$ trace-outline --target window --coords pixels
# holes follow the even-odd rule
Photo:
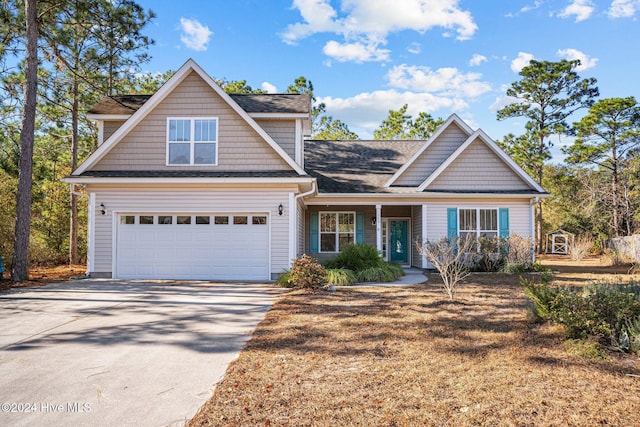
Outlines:
[[[265,216],[253,216],[252,219],[252,224],[255,225],[266,225],[267,223],[267,217]]]
[[[143,215],[139,217],[139,224],[143,224],[148,225],[154,224],[154,217],[152,216],[147,215]]]
[[[218,118],[168,118],[167,123],[167,165],[217,165],[217,156]]]
[[[208,216],[196,216],[196,224],[201,224],[203,225],[210,224],[210,217]]]
[[[498,236],[498,209],[459,209],[459,237],[466,237],[478,238],[482,237],[489,238],[494,238]]]
[[[240,225],[244,225],[248,224],[248,217],[246,216],[234,216],[233,220],[233,224]]]
[[[158,224],[172,224],[172,216],[160,215],[158,217]]]
[[[178,215],[177,218],[177,224],[185,225],[187,224],[191,224],[191,216],[184,216]]]
[[[214,220],[214,224],[218,225],[222,225],[229,224],[229,217],[227,216],[215,216]]]
[[[320,235],[320,252],[339,252],[345,246],[355,242],[355,213],[351,212],[336,212],[332,213],[326,212],[321,212],[319,218],[320,225],[319,229]]]
[[[135,222],[135,216],[129,215],[124,215],[122,216],[121,217],[121,224],[134,224]]]

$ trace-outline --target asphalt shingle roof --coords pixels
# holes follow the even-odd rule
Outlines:
[[[415,187],[399,187],[385,188],[384,185],[426,141],[404,140],[395,141],[377,140],[373,141],[367,140],[339,141],[309,140],[305,142],[305,169],[312,176],[317,178],[319,193],[393,193],[415,191]]]
[[[311,102],[309,94],[230,94],[231,98],[242,108],[249,113],[300,113],[309,114],[311,107]],[[132,114],[136,112],[152,95],[114,95],[104,97],[88,111],[91,114],[119,115]]]

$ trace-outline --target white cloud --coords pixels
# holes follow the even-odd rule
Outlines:
[[[573,0],[563,11],[558,14],[559,17],[565,18],[569,18],[575,15],[575,22],[580,22],[590,18],[593,13],[595,9],[591,0]]]
[[[521,8],[517,13],[507,13],[506,16],[509,17],[515,17],[520,15],[521,14],[526,13],[532,10],[538,9],[544,2],[540,0],[536,0],[533,5],[526,5]]]
[[[477,97],[491,90],[491,86],[487,83],[480,80],[482,74],[476,73],[463,73],[455,68],[442,68],[435,70],[422,66],[411,66],[404,64],[392,68],[387,74],[387,78],[392,87],[422,92],[436,93],[440,95],[452,97]]]
[[[339,62],[352,61],[358,63],[373,61],[387,61],[389,58],[389,50],[384,49],[380,49],[376,43],[364,44],[359,42],[342,44],[333,40],[326,43],[323,49],[323,53]]]
[[[519,73],[525,66],[529,65],[529,62],[536,58],[532,54],[524,52],[519,52],[517,58],[511,62],[511,68],[514,72]]]
[[[329,0],[294,0],[293,8],[298,9],[303,21],[289,25],[281,35],[284,42],[294,44],[299,40],[317,33],[333,33],[344,38],[342,43],[334,41],[326,50],[365,47],[367,51],[372,52],[371,58],[380,58],[380,52],[385,52],[378,47],[386,44],[386,38],[389,33],[410,30],[422,33],[437,27],[442,28],[447,33],[454,32],[459,40],[469,39],[477,32],[477,27],[470,12],[458,8],[459,0],[440,0],[436,1],[424,0],[341,0],[340,13],[330,4]],[[358,60],[363,61],[362,55],[351,55]],[[348,58],[350,54],[343,57]]]
[[[487,57],[483,55],[478,54],[474,54],[470,60],[469,61],[469,65],[472,66],[477,66],[483,63],[488,61]]]
[[[392,89],[359,94],[348,98],[336,98],[330,97],[318,98],[317,102],[324,102],[327,108],[327,112],[335,117],[340,117],[341,121],[348,123],[350,128],[362,138],[371,138],[374,131],[387,116],[389,109],[396,110],[408,103],[408,114],[415,117],[421,112],[432,113],[440,109],[445,109],[449,111],[459,111],[468,108],[468,104],[463,99],[451,98],[428,93],[402,92]]]
[[[188,48],[197,51],[206,51],[210,38],[213,33],[208,27],[203,25],[198,20],[181,17],[180,20],[180,29],[182,32],[180,39],[185,45]]]
[[[569,48],[570,49],[562,49],[557,51],[557,56],[564,59],[571,60],[580,60],[581,64],[580,66],[576,67],[576,71],[583,71],[595,67],[599,59],[590,57],[586,54],[578,50]]]
[[[421,51],[421,47],[420,43],[414,42],[407,47],[407,51],[412,54],[419,54]]]
[[[634,16],[636,12],[640,11],[640,0],[614,0],[611,4],[609,9],[607,13],[610,18],[629,18]]]
[[[338,32],[341,26],[335,20],[337,13],[332,7],[327,0],[294,0],[292,7],[298,9],[305,22],[301,23],[292,24],[287,27],[287,31],[282,34],[283,41],[289,44],[293,44],[298,40],[319,32]]]
[[[277,93],[278,91],[276,86],[266,81],[261,84],[261,88],[267,92],[268,93]]]

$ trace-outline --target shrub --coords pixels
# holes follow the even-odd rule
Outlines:
[[[305,254],[293,261],[289,275],[288,282],[291,286],[306,288],[318,288],[324,286],[327,281],[327,275],[325,269],[313,258]]]
[[[525,287],[525,293],[533,303],[532,310],[535,317],[542,319],[547,319],[552,322],[563,325],[566,329],[568,337],[574,339],[585,339],[592,338],[603,344],[622,350],[635,352],[640,351],[640,285],[634,283],[629,285],[613,284],[596,284],[583,288],[552,288],[545,284],[536,285],[533,281],[520,280]]]
[[[476,248],[476,243],[475,239],[448,239],[444,238],[434,242],[427,241],[423,246],[418,246],[419,253],[425,257],[438,272],[443,282],[443,287],[450,300],[454,298],[456,289],[460,282],[469,275],[469,268],[464,262],[466,255]]]
[[[356,272],[379,265],[383,261],[378,253],[377,248],[371,245],[362,243],[358,243],[345,246],[340,253],[330,260],[325,263],[325,267],[329,269],[348,269]]]
[[[327,277],[327,284],[337,286],[348,286],[358,282],[356,275],[352,270],[346,269],[326,269]]]
[[[276,285],[289,288],[295,287],[290,283],[289,284],[290,274],[290,270],[286,270],[281,273],[281,274],[276,281]]]
[[[593,247],[594,243],[593,237],[589,234],[584,234],[586,235],[581,235],[575,238],[569,247],[570,256],[572,260],[578,262],[583,260],[590,252]]]
[[[398,264],[386,262],[380,257],[376,248],[368,244],[361,243],[347,245],[340,254],[338,254],[332,259],[325,263],[325,268],[332,270],[350,270],[355,278],[354,282],[390,282],[404,275],[404,272]]]
[[[627,264],[631,264],[632,260],[628,258],[625,254],[616,249],[606,248],[603,253],[603,260],[605,265],[610,266],[617,266]]]

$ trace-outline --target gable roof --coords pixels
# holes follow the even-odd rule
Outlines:
[[[71,176],[78,176],[94,165],[101,159],[130,131],[169,94],[193,71],[200,77],[255,131],[260,135],[265,142],[294,170],[301,175],[307,175],[303,168],[293,160],[272,138],[263,128],[259,126],[239,104],[228,94],[221,89],[207,73],[190,58],[156,93],[148,98],[131,116],[121,127],[117,130],[73,172]]]
[[[430,176],[428,176],[418,188],[418,191],[424,191],[428,189],[429,185],[433,183],[462,153],[466,151],[471,144],[475,141],[481,141],[514,171],[522,180],[526,182],[531,189],[544,194],[546,192],[521,168],[482,130],[479,129],[468,137],[466,141],[451,154],[448,159],[443,162]]]
[[[311,102],[310,95],[306,94],[229,94],[230,97],[244,110],[248,113],[291,113],[308,114],[311,109]],[[152,95],[128,94],[130,95],[119,95],[105,96],[88,111],[88,114],[96,118],[101,115],[130,115],[134,113],[138,110],[150,99]]]
[[[415,187],[402,189],[398,188],[385,188],[385,183],[414,153],[425,141],[405,140],[394,141],[380,140],[355,140],[349,141],[305,140],[305,166],[310,176],[315,177],[317,181],[318,191],[322,193],[387,193],[415,191]]]
[[[391,187],[406,170],[417,161],[426,150],[451,126],[458,126],[466,135],[470,135],[474,132],[466,123],[455,114],[451,114],[445,121],[436,131],[414,154],[387,182],[384,186]]]

